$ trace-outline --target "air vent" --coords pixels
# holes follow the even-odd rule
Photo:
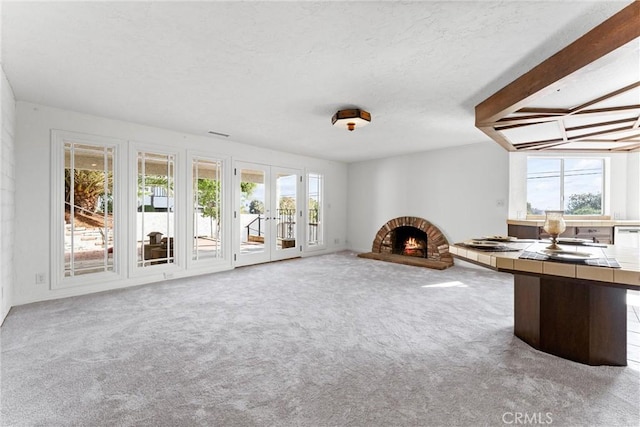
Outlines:
[[[208,131],[209,134],[217,136],[226,137],[224,138],[231,136],[229,135],[224,133],[212,131]]]

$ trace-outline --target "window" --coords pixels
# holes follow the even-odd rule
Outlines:
[[[175,259],[174,248],[175,226],[175,156],[171,154],[165,154],[137,152],[137,198],[136,241],[137,267],[146,267],[154,265],[173,263]]]
[[[199,158],[192,158],[192,167],[193,220],[192,231],[193,241],[191,259],[195,261],[202,260],[221,259],[223,255],[222,248],[222,230],[221,226],[222,214],[222,162],[218,160],[210,160]]]
[[[600,158],[568,158],[528,157],[527,162],[527,214],[532,215],[542,215],[547,210],[564,210],[566,215],[603,215],[604,211],[603,198],[604,178],[604,160]]]
[[[63,131],[52,130],[51,175],[51,288],[59,288],[113,279],[120,275],[122,258],[121,243],[122,236],[121,217],[117,210],[121,207],[120,181],[124,175],[118,172],[118,155],[122,141],[114,139]]]
[[[277,215],[275,219],[276,223],[276,249],[279,250],[296,247],[298,230],[297,223],[297,204],[298,182],[299,173],[281,171],[275,172],[272,170],[276,179],[275,185],[276,193],[276,201],[277,205],[276,210]]]
[[[323,175],[316,173],[308,173],[307,177],[308,187],[307,191],[308,197],[307,213],[308,217],[307,234],[307,245],[310,247],[322,246],[324,243],[324,233],[322,217],[323,215],[322,209],[323,203]]]
[[[65,237],[64,242],[64,277],[100,272],[114,271],[113,245],[114,235],[114,194],[113,190],[114,174],[114,146],[106,146],[90,145],[66,141],[64,145],[64,155],[65,159],[64,174],[65,189],[64,198]]]

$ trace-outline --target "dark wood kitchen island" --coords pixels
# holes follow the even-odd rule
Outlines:
[[[609,245],[603,247],[593,246],[561,245],[564,250],[591,254],[596,260],[615,260],[620,267],[597,266],[540,259],[522,259],[522,257],[541,253],[549,243],[542,241],[515,241],[503,243],[503,248],[507,247],[516,251],[496,251],[469,247],[462,243],[450,245],[450,253],[456,258],[499,271],[514,274],[514,334],[534,348],[563,358],[590,365],[604,365],[625,366],[627,362],[627,320],[626,289],[640,290],[640,250]]]

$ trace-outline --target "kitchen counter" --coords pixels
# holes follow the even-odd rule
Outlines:
[[[595,252],[602,251],[607,258],[615,258],[622,268],[607,268],[552,261],[541,261],[525,259],[518,259],[524,250],[535,252],[543,249],[549,245],[549,241],[528,241],[524,240],[505,244],[520,251],[514,252],[490,252],[471,248],[459,245],[450,245],[449,250],[454,257],[500,271],[515,273],[532,273],[597,281],[602,282],[604,286],[613,284],[631,289],[640,289],[640,249],[608,245],[604,248],[572,245],[561,245],[562,249],[584,252]]]
[[[640,289],[640,249],[610,245],[595,246],[573,245],[561,245],[563,250],[592,253],[599,258],[615,258],[621,268],[600,267],[574,263],[518,258],[525,252],[539,252],[550,244],[546,241],[522,240],[504,243],[515,252],[486,251],[457,244],[449,245],[450,253],[456,258],[499,271],[511,273],[514,277],[514,335],[538,350],[567,359],[590,365],[602,365],[625,366],[627,362],[627,318],[626,289]]]

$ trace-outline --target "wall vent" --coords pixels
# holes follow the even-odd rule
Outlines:
[[[212,135],[225,137],[225,138],[230,136],[231,135],[219,132],[214,132],[216,131],[209,130],[208,133]]]

